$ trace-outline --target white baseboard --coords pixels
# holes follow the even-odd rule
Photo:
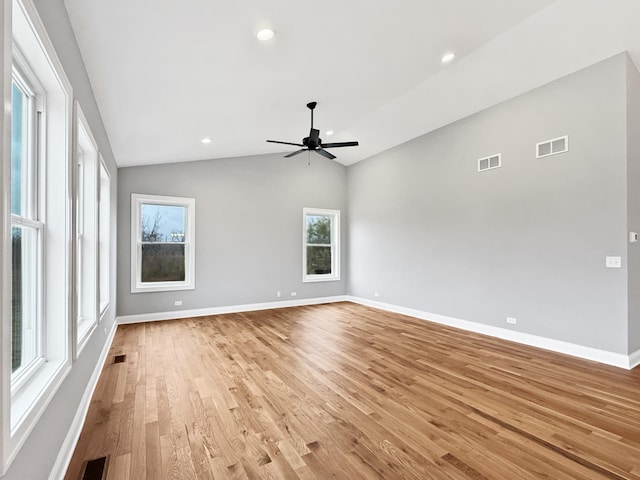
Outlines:
[[[99,358],[96,364],[91,377],[86,387],[74,418],[59,452],[55,463],[49,476],[49,480],[63,480],[80,436],[87,415],[91,400],[104,366],[105,361],[113,341],[118,323],[114,320],[112,327],[105,342]]]
[[[640,365],[640,350],[638,350],[633,353],[629,355],[629,369],[632,369],[639,365]]]
[[[640,350],[631,355],[626,355],[602,350],[553,339],[520,332],[446,316],[398,306],[352,296],[348,296],[348,301],[379,309],[461,329],[552,351],[621,368],[630,369],[640,364]]]
[[[205,308],[199,309],[183,310],[119,316],[116,320],[118,324],[127,324],[195,317],[262,310],[311,305],[340,302],[349,300],[347,295],[339,296],[311,298],[271,302]]]

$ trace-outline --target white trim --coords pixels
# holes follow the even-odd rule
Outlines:
[[[575,344],[567,342],[515,331],[452,317],[370,300],[358,297],[348,296],[348,301],[355,303],[436,323],[501,339],[515,342],[576,357],[626,369],[630,369],[640,363],[640,350],[631,355],[621,354]]]
[[[629,355],[629,369],[632,369],[640,365],[640,350],[637,350]]]
[[[103,370],[106,359],[114,338],[118,323],[114,320],[112,327],[93,372],[88,382],[73,420],[57,456],[56,461],[49,476],[49,480],[62,480],[69,465],[81,433],[97,383]]]
[[[98,280],[98,221],[99,167],[98,146],[86,118],[78,101],[75,101],[75,116],[73,124],[74,138],[74,147],[72,177],[73,199],[72,216],[74,245],[73,256],[73,293],[72,312],[73,360],[77,359],[98,325],[99,311]],[[82,176],[79,175],[79,166],[82,171]]]
[[[98,324],[102,321],[103,316],[110,306],[111,296],[110,287],[111,283],[110,276],[110,261],[111,227],[110,223],[111,207],[111,175],[107,167],[102,155],[98,153],[99,162],[98,171],[98,279],[98,299],[99,309]],[[102,194],[106,184],[106,194]]]
[[[187,310],[179,310],[167,312],[161,312],[142,314],[118,316],[116,320],[118,324],[127,324],[167,320],[234,313],[284,308],[298,306],[302,306],[349,301],[346,295],[341,296],[322,297],[282,301],[258,303],[241,305],[236,305]]]

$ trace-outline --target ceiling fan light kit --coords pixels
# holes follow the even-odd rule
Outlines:
[[[314,151],[320,155],[332,160],[338,158],[325,149],[328,148],[335,148],[355,146],[359,145],[357,141],[343,142],[323,143],[321,138],[319,137],[320,131],[314,128],[313,121],[314,110],[317,106],[317,102],[311,102],[306,105],[311,110],[311,129],[308,137],[303,138],[302,143],[298,143],[270,140],[266,142],[303,147],[300,149],[284,156],[287,158],[292,157],[305,151]]]

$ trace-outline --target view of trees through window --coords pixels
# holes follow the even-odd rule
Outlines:
[[[306,247],[307,251],[306,260],[307,264],[306,269],[308,275],[331,274],[332,270],[331,224],[331,217],[327,216],[313,215],[306,215]]]
[[[31,179],[34,174],[33,169],[29,162],[29,153],[28,144],[30,139],[28,118],[29,94],[14,80],[12,84],[11,183],[12,290],[12,373],[34,360],[37,355],[36,297],[38,268],[37,261],[38,255],[37,251],[38,227],[34,217],[35,193]]]
[[[186,207],[178,206],[151,204],[141,204],[141,223],[140,227],[142,248],[141,263],[141,282],[172,282],[185,281],[185,229]]]

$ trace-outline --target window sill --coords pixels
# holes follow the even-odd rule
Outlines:
[[[174,291],[187,290],[191,290],[195,289],[195,285],[193,283],[177,282],[165,282],[167,283],[149,284],[151,285],[138,284],[134,286],[132,284],[131,293],[159,292]]]
[[[11,435],[13,445],[19,445],[32,429],[68,372],[70,367],[67,361],[46,361],[33,376],[28,383],[12,396],[11,407]]]
[[[337,275],[308,275],[310,276],[305,276],[303,279],[303,283],[328,282],[329,281],[339,281],[341,276]]]

